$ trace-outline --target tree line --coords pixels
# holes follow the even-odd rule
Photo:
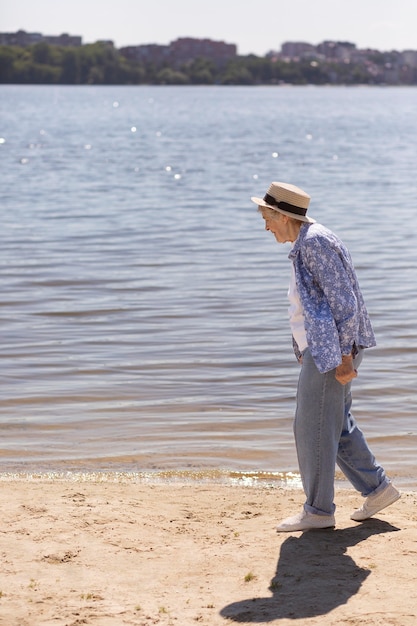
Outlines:
[[[385,61],[383,54],[377,55],[373,62],[381,64],[381,77],[369,73],[364,64],[317,62],[308,60],[288,61],[252,55],[246,56],[239,56],[221,65],[205,58],[199,58],[178,67],[167,63],[160,65],[130,60],[126,58],[116,49],[104,43],[87,44],[78,48],[60,47],[41,42],[28,47],[0,46],[0,83],[7,84],[134,85],[143,84],[170,85],[214,85],[299,84],[373,84],[384,81],[382,72]]]

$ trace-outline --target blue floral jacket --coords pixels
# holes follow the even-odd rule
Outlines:
[[[294,265],[297,287],[304,312],[307,342],[318,370],[322,373],[332,370],[341,363],[341,357],[350,353],[354,347],[371,347],[376,345],[374,334],[359,286],[350,254],[343,242],[332,231],[317,223],[312,224],[304,223],[301,228],[299,235],[289,255]],[[294,341],[294,349],[297,356],[298,347]]]

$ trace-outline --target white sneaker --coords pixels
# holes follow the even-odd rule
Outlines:
[[[376,494],[368,496],[362,506],[351,515],[351,519],[355,521],[362,521],[368,519],[376,513],[387,507],[399,499],[401,496],[400,492],[390,483],[383,490]]]
[[[334,515],[321,515],[309,513],[303,509],[301,513],[292,517],[287,518],[281,522],[281,524],[276,527],[277,532],[305,531],[309,530],[331,528],[335,526],[335,520]]]

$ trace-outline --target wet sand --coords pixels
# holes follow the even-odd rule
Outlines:
[[[300,489],[286,489],[276,486],[240,486],[213,483],[183,482],[140,483],[64,480],[49,480],[41,477],[35,480],[4,478],[0,481],[2,520],[0,528],[1,577],[0,594],[0,626],[96,626],[149,625],[214,626],[237,623],[260,624],[265,623],[348,626],[371,625],[412,626],[417,620],[417,492],[404,492],[400,500],[368,522],[356,523],[348,518],[362,498],[350,489],[337,489],[337,529],[304,533],[276,534],[275,525],[281,519],[298,511],[304,499]]]

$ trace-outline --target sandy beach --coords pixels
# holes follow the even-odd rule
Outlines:
[[[0,626],[73,626],[170,625],[283,624],[355,626],[382,624],[396,626],[415,625],[417,617],[417,492],[403,492],[401,500],[365,523],[355,523],[348,518],[362,498],[348,489],[337,490],[337,529],[277,535],[274,525],[282,518],[297,512],[303,501],[303,492],[274,486],[245,487],[226,484],[187,482],[146,483],[3,478],[0,484],[2,519],[0,530],[1,575],[0,592]]]

